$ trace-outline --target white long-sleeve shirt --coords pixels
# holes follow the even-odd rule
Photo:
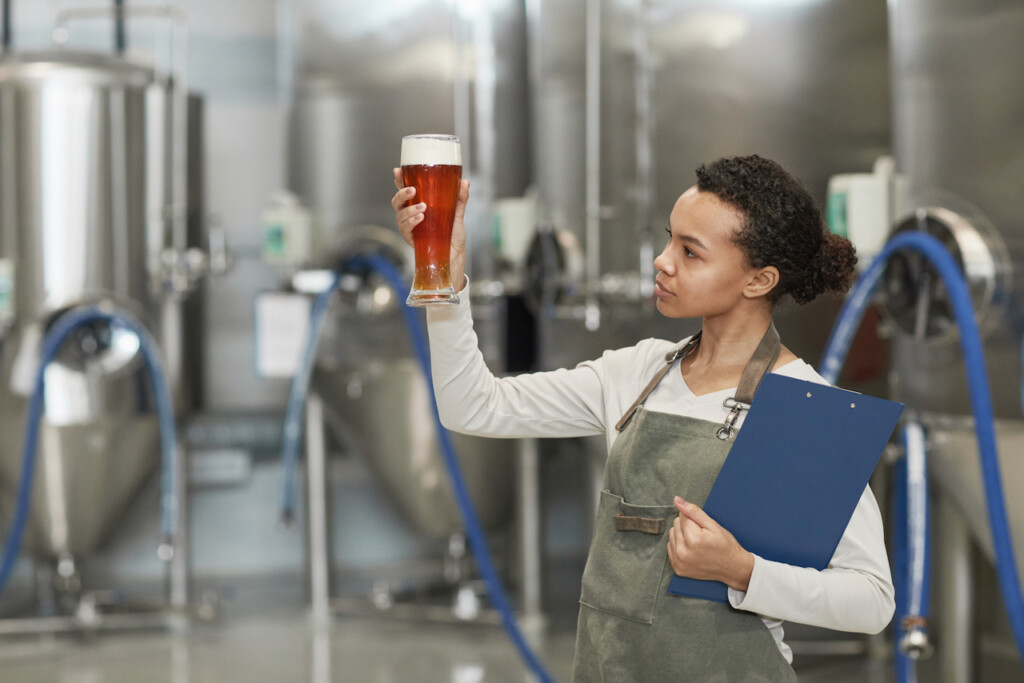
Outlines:
[[[665,355],[684,341],[645,339],[634,346],[605,352],[598,359],[581,363],[575,368],[500,378],[493,376],[483,360],[473,328],[467,286],[458,306],[428,309],[427,315],[434,389],[443,423],[452,431],[488,437],[571,437],[604,434],[609,450],[618,436],[614,426],[665,361]],[[731,606],[761,615],[787,661],[792,661],[792,651],[783,641],[783,620],[849,632],[878,633],[890,622],[894,611],[894,592],[884,543],[882,518],[871,489],[866,487],[828,567],[822,571],[765,560],[757,555],[747,592],[728,589]],[[688,388],[680,371],[670,371],[644,405],[650,410],[721,422],[729,412],[722,403],[735,389],[695,396]],[[812,367],[798,358],[773,370],[778,374],[825,384]]]

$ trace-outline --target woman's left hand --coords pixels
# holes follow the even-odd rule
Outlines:
[[[754,556],[740,545],[731,533],[722,527],[698,506],[677,496],[674,501],[679,513],[669,533],[668,554],[673,570],[677,575],[696,579],[720,581],[739,591],[747,591],[754,564]]]

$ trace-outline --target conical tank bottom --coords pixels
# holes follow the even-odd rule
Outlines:
[[[38,559],[52,559],[65,552],[79,557],[89,554],[104,540],[157,464],[159,451],[159,434],[157,418],[150,416],[113,419],[105,416],[89,423],[57,427],[43,420],[40,429],[32,493],[31,510],[23,549]],[[2,421],[4,435],[17,434],[16,438],[6,437],[0,445],[0,501],[5,518],[4,529],[10,528],[22,466],[22,441],[24,437],[24,411],[19,416],[6,415]]]
[[[463,526],[441,454],[427,385],[416,362],[411,359],[398,359],[369,365],[359,370],[329,371],[317,368],[312,384],[323,399],[328,423],[345,443],[355,446],[377,479],[409,523],[424,534],[441,538],[462,530]],[[472,437],[452,433],[452,439],[471,499],[483,526],[489,529],[504,524],[509,517],[514,489],[514,440]]]

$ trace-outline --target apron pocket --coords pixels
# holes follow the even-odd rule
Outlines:
[[[596,519],[594,535],[582,581],[581,604],[622,618],[647,624],[652,623],[655,605],[660,593],[660,587],[668,561],[667,552],[668,534],[676,513],[675,506],[643,506],[627,504],[621,497],[602,490]]]

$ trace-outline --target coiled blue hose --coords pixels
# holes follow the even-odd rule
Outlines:
[[[871,296],[878,284],[886,264],[893,254],[902,249],[911,249],[924,255],[937,270],[948,292],[960,333],[961,348],[964,355],[985,493],[987,512],[995,548],[997,572],[1001,590],[1018,650],[1024,659],[1024,606],[1006,512],[995,438],[993,410],[981,339],[968,290],[957,263],[939,240],[923,232],[903,232],[891,239],[866,270],[845,302],[831,336],[821,367],[821,375],[831,383],[835,383]]]
[[[448,431],[443,427],[434,395],[427,341],[415,311],[403,302],[409,286],[394,265],[384,257],[375,253],[353,257],[343,267],[344,271],[375,271],[384,277],[396,294],[400,304],[414,350],[429,391],[443,459],[452,484],[455,498],[464,522],[471,549],[486,585],[490,599],[501,615],[503,626],[529,670],[543,683],[552,683],[553,679],[528,644],[518,626],[490,556],[483,531],[469,495]],[[285,479],[286,483],[284,517],[290,520],[294,514],[295,486],[295,464],[302,408],[315,355],[316,339],[323,324],[321,318],[340,277],[340,272],[331,288],[318,296],[310,322],[310,334],[306,346],[308,358],[304,358],[292,386],[285,432],[286,442],[294,436],[295,442],[284,453],[291,458],[285,461]],[[290,400],[298,395],[295,405]]]
[[[11,532],[6,541],[0,566],[0,591],[2,591],[14,567],[20,548],[25,526],[28,518],[40,422],[43,412],[46,368],[53,360],[68,336],[81,326],[96,322],[103,322],[128,329],[138,337],[141,349],[152,379],[160,430],[162,464],[161,483],[162,536],[160,557],[169,559],[177,523],[177,439],[172,396],[160,356],[158,345],[145,327],[129,314],[97,306],[72,310],[60,316],[45,334],[28,408],[22,454],[22,465]]]

